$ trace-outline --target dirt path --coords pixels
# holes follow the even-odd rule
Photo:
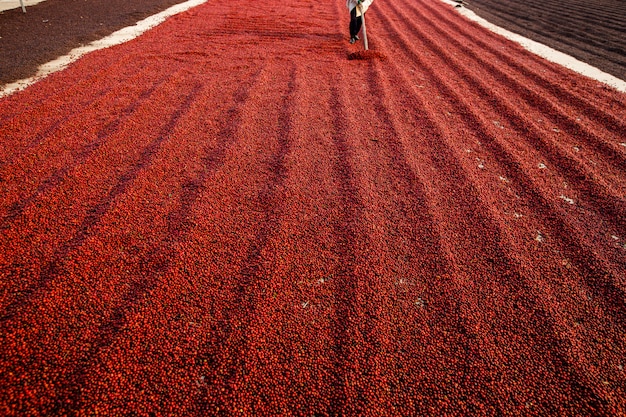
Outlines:
[[[347,13],[341,0],[302,10],[302,3],[290,0],[259,2],[251,9],[238,0],[217,0],[178,15],[134,41],[92,54],[26,90],[0,100],[0,375],[0,409],[4,414],[207,415],[217,414],[284,415],[618,415],[626,413],[626,256],[626,96],[547,62],[463,19],[452,8],[436,1],[377,0],[367,14],[371,48],[387,56],[385,60],[349,61],[346,56],[363,46],[347,44]]]

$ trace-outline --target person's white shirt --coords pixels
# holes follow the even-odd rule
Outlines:
[[[372,0],[362,0],[361,5],[361,10],[364,14],[372,3],[374,1]],[[353,8],[357,6],[357,0],[347,0],[347,1],[346,5],[349,11],[351,12]],[[356,14],[359,15],[358,13]],[[358,8],[357,11],[358,12]]]

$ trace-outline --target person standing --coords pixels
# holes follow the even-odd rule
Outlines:
[[[373,0],[347,0],[346,4],[348,9],[350,13],[351,18],[349,27],[350,37],[350,43],[353,44],[359,39],[358,34],[360,32],[362,24],[361,13],[365,13],[371,4],[372,4]]]

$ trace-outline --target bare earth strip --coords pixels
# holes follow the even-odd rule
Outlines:
[[[20,8],[0,11],[0,84],[6,84],[34,76],[39,66],[66,54],[73,49],[83,46],[107,36],[116,31],[182,2],[184,0],[142,0],[138,1],[118,0],[48,0],[28,7],[25,14]]]
[[[606,0],[574,0],[566,2],[551,0],[510,1],[486,0],[472,0],[466,3],[466,7],[474,11],[480,16],[497,25],[573,56],[621,79],[626,80],[626,3],[622,1]]]
[[[44,64],[40,65],[36,72],[33,76],[4,85],[0,90],[0,97],[14,93],[14,92],[25,88],[41,80],[50,74],[63,69],[80,58],[84,55],[94,51],[123,43],[133,39],[155,26],[161,23],[173,15],[180,13],[207,1],[205,0],[187,0],[185,2],[172,6],[165,10],[142,20],[133,25],[120,29],[105,37],[94,41],[86,45],[75,48],[68,53]]]
[[[241,0],[214,0],[179,14],[130,42],[92,53],[25,90],[0,99],[0,373],[0,411],[7,415],[519,415],[622,415],[626,413],[626,139],[626,95],[543,59],[470,21],[440,1],[377,0],[367,13],[370,47],[385,59],[347,60],[362,44],[348,45],[346,4],[340,0],[315,5],[293,0],[257,2],[253,8]]]

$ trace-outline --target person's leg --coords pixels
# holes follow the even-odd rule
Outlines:
[[[356,24],[355,18],[356,12],[356,8],[353,8],[350,12],[350,18],[349,31],[351,40],[353,37],[354,39],[355,31],[355,22]]]
[[[351,10],[350,32],[350,35],[351,39],[355,39],[359,38],[357,36],[361,28],[361,18],[356,16],[356,7]]]

